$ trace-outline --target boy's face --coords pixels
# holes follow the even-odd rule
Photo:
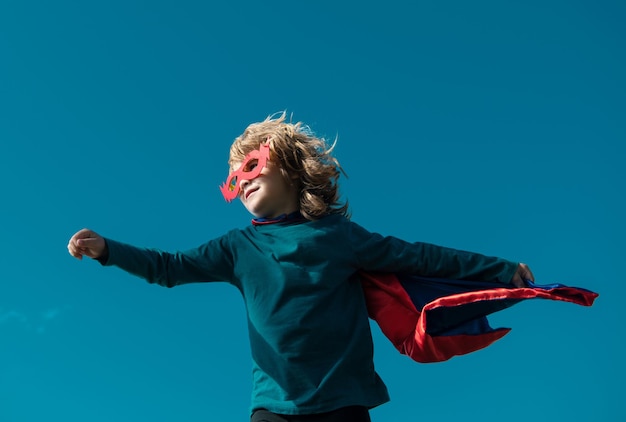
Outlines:
[[[269,146],[268,142],[260,145],[258,149],[250,151],[244,158],[242,162],[234,164],[225,183],[219,187],[227,203],[239,196],[240,190],[240,181],[244,179],[251,180],[259,176],[261,171],[265,166],[270,157]]]
[[[257,218],[274,218],[283,214],[287,214],[297,211],[299,207],[299,197],[296,185],[285,178],[279,166],[270,161],[266,161],[260,170],[261,159],[247,157],[242,163],[237,163],[232,167],[237,169],[230,174],[237,173],[238,196],[245,208]]]

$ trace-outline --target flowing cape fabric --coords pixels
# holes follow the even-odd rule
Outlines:
[[[376,321],[384,334],[401,353],[418,362],[427,363],[445,361],[454,356],[466,354],[486,347],[507,334],[511,328],[491,328],[486,316],[509,307],[523,300],[537,298],[563,301],[590,307],[599,294],[585,289],[558,284],[542,285],[527,282],[528,287],[520,288],[496,282],[487,282],[441,279],[386,273],[360,272],[370,318]]]

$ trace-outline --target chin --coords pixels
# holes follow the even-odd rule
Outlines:
[[[265,213],[261,210],[256,209],[252,207],[248,208],[247,206],[246,208],[251,215],[255,218],[267,218],[268,213]]]

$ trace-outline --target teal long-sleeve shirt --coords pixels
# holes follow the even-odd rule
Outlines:
[[[108,239],[109,256],[105,264],[117,266],[150,282],[169,287],[194,282],[227,281],[237,287],[242,294],[247,312],[249,336],[253,365],[252,410],[261,408],[284,414],[306,414],[327,412],[344,406],[359,405],[372,408],[389,400],[387,389],[375,370],[373,362],[373,346],[364,297],[357,274],[358,270],[404,273],[433,277],[475,280],[496,280],[508,284],[518,264],[503,259],[422,243],[412,243],[370,232],[342,216],[332,215],[319,220],[251,226],[233,230],[194,249],[175,253],[138,248]]]

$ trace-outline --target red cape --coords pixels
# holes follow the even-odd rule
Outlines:
[[[486,316],[492,313],[509,307],[523,300],[537,298],[564,301],[590,307],[598,294],[585,289],[558,284],[543,286],[528,282],[529,287],[519,288],[501,283],[438,279],[385,273],[374,273],[360,272],[370,318],[376,321],[384,334],[400,352],[419,362],[427,363],[445,361],[454,356],[466,354],[488,346],[508,333],[510,328],[493,329],[489,326]]]

